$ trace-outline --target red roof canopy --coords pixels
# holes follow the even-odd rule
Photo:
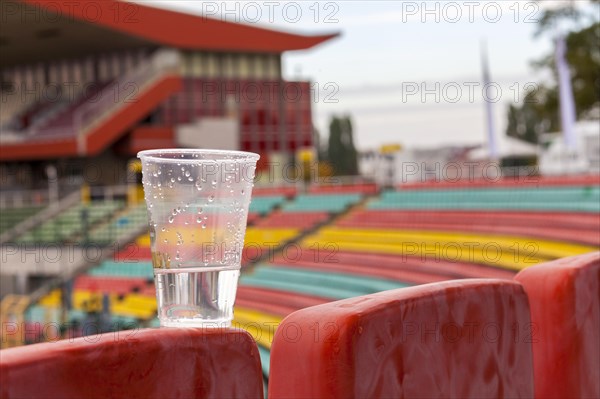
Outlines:
[[[269,52],[278,53],[288,50],[307,49],[337,36],[338,33],[324,35],[308,36],[282,32],[249,25],[235,23],[163,9],[151,7],[136,3],[113,0],[44,1],[40,0],[20,0],[27,4],[44,8],[51,13],[55,13],[145,39],[155,43],[184,49],[259,52]]]

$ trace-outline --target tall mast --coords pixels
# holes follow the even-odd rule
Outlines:
[[[488,61],[487,46],[484,40],[481,45],[481,58],[483,74],[484,96],[486,115],[486,126],[488,139],[489,155],[491,159],[496,160],[499,158],[499,153],[496,138],[493,113],[493,107],[488,91],[491,86],[490,75]]]

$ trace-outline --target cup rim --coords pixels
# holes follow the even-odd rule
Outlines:
[[[196,163],[205,161],[222,163],[241,162],[239,161],[246,162],[257,161],[260,157],[260,155],[255,153],[242,151],[232,150],[205,149],[175,148],[168,148],[166,149],[162,149],[144,150],[137,153],[137,157],[141,159],[147,159],[158,162],[189,163]],[[212,159],[190,158],[173,158],[158,156],[164,154],[170,155],[179,154],[201,154],[205,156],[230,156],[230,159]]]

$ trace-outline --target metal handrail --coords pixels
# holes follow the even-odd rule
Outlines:
[[[33,135],[40,139],[47,139],[52,140],[60,138],[77,136],[81,140],[95,126],[107,117],[113,110],[121,105],[137,101],[136,95],[144,88],[169,72],[176,72],[180,65],[180,53],[175,49],[162,48],[158,50],[147,60],[131,71],[101,90],[95,95],[99,100],[85,102],[75,109],[68,124],[48,129],[38,126],[23,133],[20,141],[24,141]]]
[[[76,276],[85,272],[100,264],[111,257],[120,250],[124,248],[138,237],[147,231],[148,227],[147,225],[143,225],[126,236],[119,239],[112,245],[101,248],[101,256],[93,260],[84,259],[70,270],[63,273],[53,278],[48,282],[44,284],[29,295],[29,303],[35,303],[56,288],[60,288],[63,284],[72,279]]]
[[[115,109],[122,104],[136,102],[137,98],[130,99],[131,94],[130,89],[134,89],[134,96],[139,92],[142,87],[146,86],[162,76],[162,74],[174,70],[180,66],[180,59],[178,51],[174,49],[158,49],[148,61],[105,88],[99,94],[99,101],[86,103],[77,109],[74,114],[74,122],[75,130],[81,136],[86,133]]]

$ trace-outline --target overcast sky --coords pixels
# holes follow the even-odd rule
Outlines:
[[[310,50],[284,53],[284,77],[289,80],[299,79],[313,81],[314,87],[320,89],[313,106],[314,121],[323,137],[327,136],[329,118],[335,114],[349,113],[354,120],[356,145],[361,149],[376,148],[385,143],[399,143],[409,147],[433,146],[452,143],[476,144],[486,141],[480,44],[485,41],[488,48],[492,87],[486,94],[495,101],[494,118],[497,134],[504,134],[507,105],[519,100],[525,86],[549,77],[537,74],[530,66],[530,62],[551,51],[552,43],[549,37],[533,38],[541,7],[557,7],[561,1],[536,2],[532,1],[366,1],[230,2],[153,0],[148,3],[243,23],[258,24],[266,27],[308,34],[339,32],[341,36]]]

